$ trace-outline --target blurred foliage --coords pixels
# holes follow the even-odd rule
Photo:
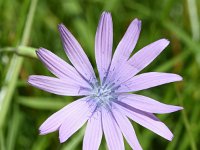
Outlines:
[[[167,38],[172,42],[166,49],[145,71],[155,71],[172,72],[180,74],[184,78],[184,82],[166,85],[139,93],[157,99],[162,102],[177,105],[182,105],[185,110],[171,114],[159,115],[160,119],[167,124],[174,134],[174,138],[172,142],[168,142],[150,131],[134,123],[133,124],[142,147],[149,150],[154,149],[181,150],[196,150],[200,145],[200,108],[200,28],[199,21],[200,11],[200,0],[142,0],[69,0],[65,1],[59,0],[45,0],[41,1],[33,0],[0,0],[0,91],[0,150],[43,150],[48,149],[57,150],[66,150],[81,149],[84,127],[63,144],[59,144],[57,132],[42,136],[38,135],[38,128],[43,121],[54,112],[58,110],[75,99],[74,97],[63,97],[54,95],[29,86],[26,82],[29,75],[34,74],[51,75],[45,67],[35,58],[35,48],[44,47],[50,50],[64,59],[67,59],[63,50],[57,29],[57,25],[62,22],[75,36],[81,44],[96,70],[94,55],[94,38],[99,18],[101,14],[104,10],[112,12],[114,27],[114,49],[130,23],[134,18],[138,18],[142,20],[142,31],[135,52],[144,46],[160,38]],[[105,139],[103,140],[100,149],[106,149]],[[126,150],[131,149],[126,143]]]

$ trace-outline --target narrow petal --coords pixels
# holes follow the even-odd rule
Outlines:
[[[48,69],[50,71],[56,76],[59,78],[63,79],[67,78],[67,79],[69,78],[76,82],[77,84],[81,85],[85,85],[86,87],[90,87],[90,86],[80,75],[75,69],[74,67],[70,65],[66,62],[48,50],[43,48],[41,48],[36,51],[38,57]]]
[[[129,80],[121,84],[117,92],[129,92],[138,91],[150,88],[164,84],[182,80],[182,77],[176,74],[168,73],[150,72],[149,73],[145,73],[135,76]]]
[[[103,129],[105,137],[108,147],[109,150],[124,150],[124,146],[123,137],[121,132],[111,112],[105,109],[102,109],[102,115]]]
[[[133,68],[137,68],[133,70],[135,71],[133,73],[132,71],[132,76],[133,76],[139,72],[152,62],[168,45],[169,43],[169,41],[165,39],[161,39],[159,40],[154,42],[146,46],[140,50],[130,58],[128,62],[130,63]]]
[[[123,83],[125,81],[129,80],[132,76],[132,72],[136,71],[135,70],[135,68],[134,68],[129,64],[131,63],[125,62],[119,69],[118,67],[118,71],[115,73],[110,81],[114,82],[116,86],[121,85],[121,83]]]
[[[97,66],[99,72],[100,80],[102,81],[105,76],[107,75],[108,69],[109,68],[112,55],[113,34],[113,26],[111,14],[107,12],[103,12],[102,16],[101,14],[101,19],[100,19],[96,34],[95,41],[95,54]]]
[[[154,60],[165,48],[169,43],[169,41],[165,39],[161,39],[157,41],[146,46],[140,50],[135,54],[127,61],[122,64],[121,62],[121,67],[118,67],[118,69],[115,74],[115,75],[112,76],[112,78],[117,85],[119,85],[124,82],[129,80],[130,79],[144,68]]]
[[[98,112],[95,112],[92,117],[88,120],[87,126],[84,137],[83,144],[83,150],[98,150],[101,142],[103,132],[102,131],[102,127],[101,114],[98,110]]]
[[[137,19],[134,19],[129,26],[126,32],[121,40],[118,45],[115,51],[112,61],[108,77],[107,81],[109,82],[109,81],[113,79],[114,75],[118,75],[118,71],[121,67],[119,66],[123,66],[124,62],[126,62],[130,56],[132,52],[135,47],[138,40],[141,29],[141,21]],[[116,76],[115,78],[117,78]]]
[[[120,60],[128,60],[128,57],[129,59],[131,53],[135,47],[137,43],[139,36],[141,28],[141,21],[137,19],[134,19],[129,26],[126,32],[121,40],[118,45],[116,49],[115,53],[113,57],[113,64],[114,62],[116,63]]]
[[[90,62],[88,58],[80,45],[74,37],[69,31],[63,24],[60,24],[58,27],[62,41],[64,49],[69,59],[74,66],[79,72],[83,76],[89,81],[96,81],[96,79],[94,71]]]
[[[126,104],[120,103],[117,104],[119,105],[116,105],[119,110],[134,121],[144,127],[159,135],[164,138],[170,141],[172,140],[173,136],[173,135],[166,125],[163,123],[157,118],[153,115],[153,114],[142,111],[141,111],[130,106]]]
[[[86,121],[90,118],[94,109],[91,107],[87,101],[86,100],[84,104],[80,106],[75,108],[73,112],[71,112],[71,114],[66,116],[64,121],[61,125],[59,129],[59,138],[61,143],[65,142],[68,138],[74,134],[77,130],[83,126]]]
[[[123,94],[118,97],[119,101],[120,101],[130,106],[143,111],[151,113],[159,113],[159,114],[175,112],[175,111],[182,110],[183,108],[179,106],[174,106],[161,103],[155,100],[145,96],[134,94]]]
[[[30,77],[29,75],[28,83],[33,86],[37,88],[41,89],[45,91],[59,95],[74,96],[88,95],[90,93],[88,88],[83,87],[79,86],[72,81],[73,80],[67,79],[69,80],[65,79],[62,80],[57,78],[45,76],[35,75],[31,75]]]
[[[71,113],[77,109],[75,108],[78,108],[85,104],[85,98],[81,98],[83,99],[76,100],[76,101],[69,104],[63,108],[52,115],[40,126],[39,131],[40,129],[40,134],[47,134],[55,131],[58,130],[58,129],[63,122],[67,116],[71,115]]]
[[[137,138],[136,134],[132,125],[128,118],[122,114],[119,110],[113,109],[112,111],[115,118],[119,127],[121,130],[121,131],[129,144],[130,145],[132,149],[137,150],[142,150],[142,148]]]

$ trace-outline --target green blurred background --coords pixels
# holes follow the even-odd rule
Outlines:
[[[199,23],[200,9],[200,0],[87,0],[7,0],[0,0],[0,150],[77,150],[81,149],[84,131],[84,127],[63,144],[59,144],[57,132],[42,136],[38,135],[38,128],[45,119],[53,113],[77,98],[57,96],[37,89],[30,86],[26,82],[29,75],[34,74],[51,75],[48,71],[35,56],[35,49],[41,47],[45,47],[66,60],[57,29],[57,25],[62,22],[75,36],[81,44],[89,57],[96,71],[94,52],[94,38],[99,18],[101,14],[104,10],[112,12],[114,27],[114,49],[120,40],[129,24],[136,17],[142,20],[142,31],[135,52],[144,46],[158,39],[163,38],[169,39],[171,43],[159,57],[148,67],[143,71],[156,71],[171,72],[179,74],[184,78],[183,82],[174,83],[139,92],[139,93],[156,99],[161,102],[183,106],[184,110],[176,113],[157,116],[171,129],[175,136],[172,142],[167,141],[157,135],[133,122],[133,124],[142,147],[146,150],[164,149],[169,150],[197,150],[200,145],[200,76],[200,27]],[[100,149],[105,150],[106,148],[105,140],[103,140]],[[126,142],[126,150],[131,149]]]

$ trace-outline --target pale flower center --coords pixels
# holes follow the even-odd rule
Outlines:
[[[117,93],[116,95],[115,90],[112,85],[95,85],[92,91],[91,92],[91,96],[90,96],[93,102],[96,102],[97,106],[98,107],[102,106],[105,107],[109,107],[111,103],[112,102],[117,100]]]

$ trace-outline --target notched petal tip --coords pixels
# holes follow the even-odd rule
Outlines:
[[[133,20],[133,22],[137,22],[139,26],[140,24],[141,26],[142,21],[140,19],[136,18]]]
[[[131,22],[137,24],[139,30],[140,28],[141,30],[142,21],[140,19],[136,18]]]
[[[141,29],[142,21],[140,20],[138,20],[138,28]]]
[[[110,15],[112,14],[108,11],[104,11],[103,10],[102,15]]]
[[[101,16],[100,18],[102,18],[100,19],[101,21],[103,17],[104,18],[108,18],[112,19],[111,13],[109,12],[104,11]]]
[[[104,11],[101,15],[100,19],[101,17],[100,21],[101,20],[104,18],[108,18],[112,20],[112,17],[110,12]]]

